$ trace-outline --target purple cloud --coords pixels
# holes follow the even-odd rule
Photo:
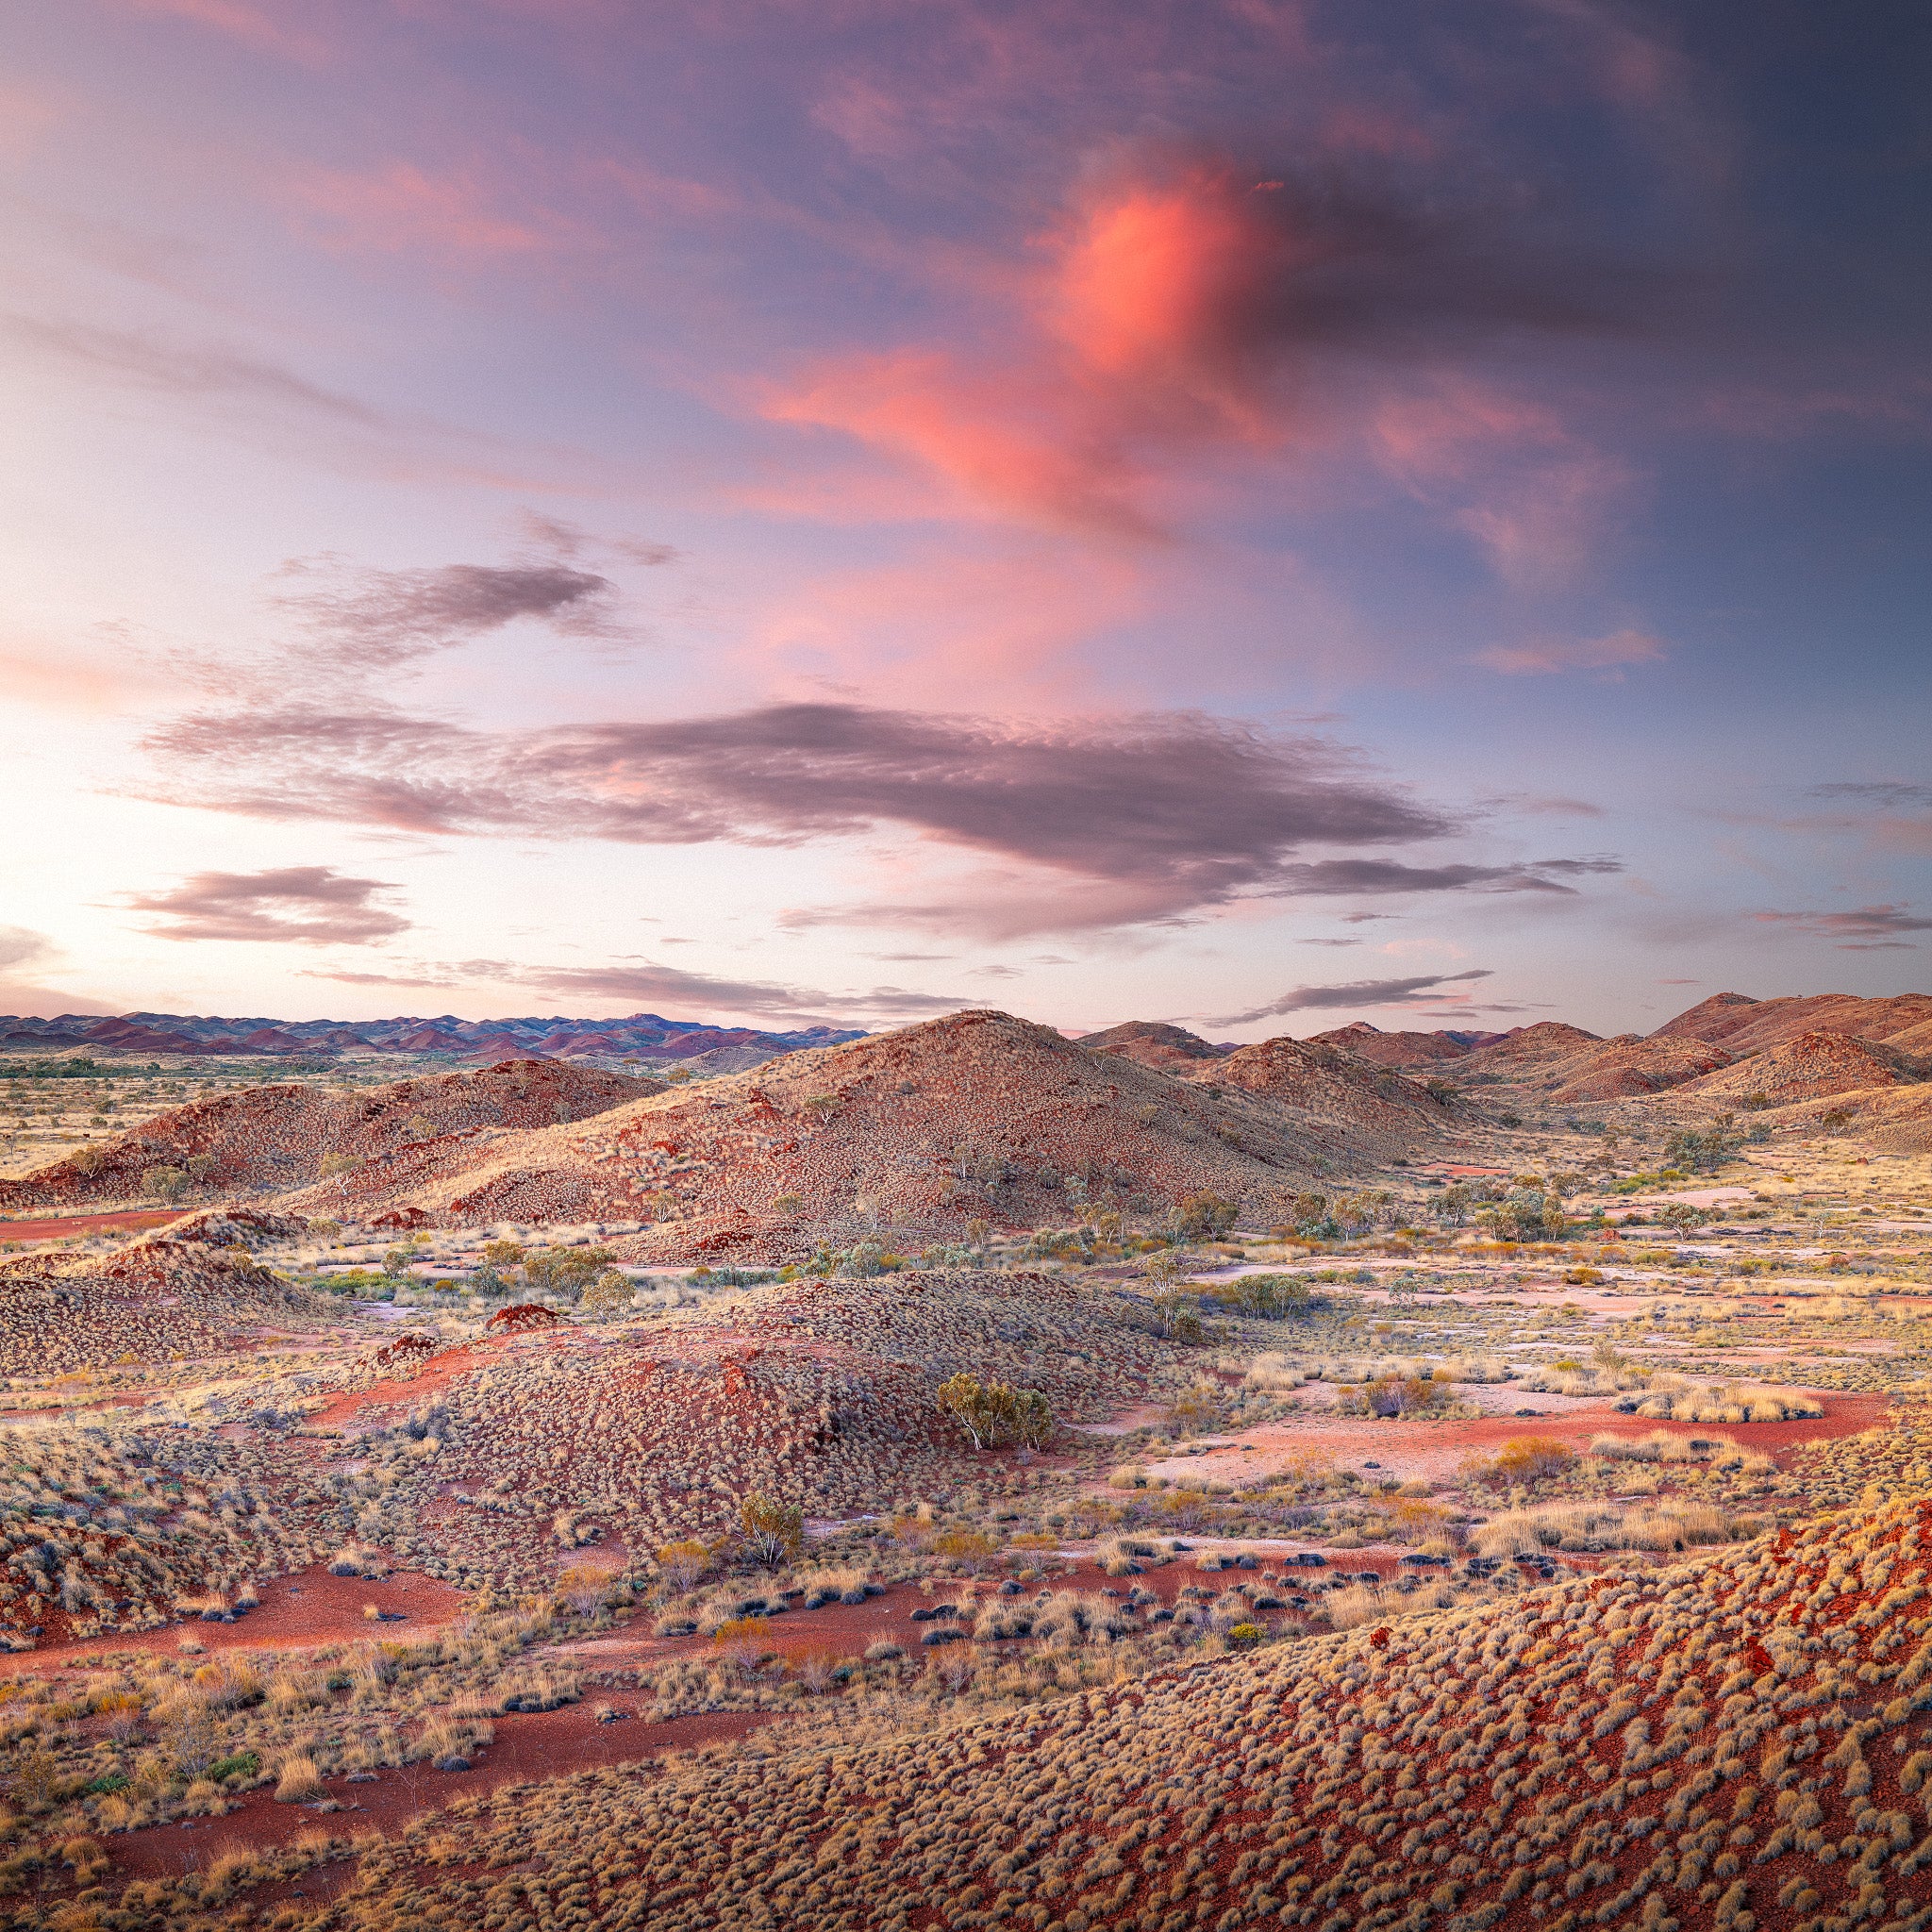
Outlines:
[[[1932,919],[1918,916],[1901,904],[1884,904],[1840,911],[1768,910],[1751,914],[1755,923],[1782,924],[1811,935],[1839,941],[1842,950],[1872,950],[1907,948],[1913,943],[1898,938],[1900,934],[1932,931]]]
[[[1494,976],[1490,969],[1471,969],[1457,974],[1365,980],[1323,987],[1301,986],[1265,1005],[1244,1012],[1213,1018],[1208,1024],[1219,1026],[1244,1024],[1260,1020],[1310,1009],[1344,1009],[1365,1007],[1409,1004],[1431,989]]]
[[[362,945],[408,930],[409,922],[374,903],[376,894],[392,889],[386,882],[341,874],[326,867],[289,867],[244,874],[212,871],[189,875],[171,890],[127,898],[129,907],[160,916],[160,922],[143,928],[157,937],[183,941],[230,941]]]
[[[456,564],[423,569],[361,571],[287,593],[275,601],[298,615],[324,656],[341,667],[360,670],[392,667],[500,629],[520,619],[536,619],[565,635],[607,641],[618,635],[612,610],[613,587],[607,577],[557,562],[505,566]],[[284,577],[320,576],[331,560],[297,559],[283,567]]]

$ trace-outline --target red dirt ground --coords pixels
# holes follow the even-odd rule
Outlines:
[[[271,1650],[353,1641],[375,1634],[402,1637],[447,1624],[467,1612],[467,1600],[458,1591],[428,1576],[399,1571],[380,1579],[332,1576],[321,1566],[262,1582],[259,1607],[230,1624],[192,1621],[155,1631],[116,1633],[86,1640],[45,1643],[8,1659],[8,1671],[53,1672],[74,1665],[91,1664],[110,1654],[134,1650],[176,1653],[181,1636],[192,1635],[211,1654],[232,1650]],[[381,1610],[403,1611],[406,1623],[374,1623],[364,1618],[362,1606],[373,1603]]]
[[[1233,1441],[1256,1443],[1257,1453],[1244,1456],[1236,1447],[1199,1457],[1174,1457],[1147,1462],[1149,1473],[1190,1481],[1256,1476],[1293,1454],[1316,1450],[1341,1461],[1377,1460],[1389,1475],[1448,1479],[1466,1456],[1493,1453],[1513,1437],[1541,1434],[1578,1443],[1602,1431],[1639,1438],[1659,1428],[1682,1437],[1721,1434],[1777,1456],[1803,1443],[1856,1434],[1879,1423],[1886,1412],[1889,1397],[1821,1394],[1824,1416],[1779,1423],[1708,1424],[1659,1421],[1621,1413],[1604,1403],[1557,1412],[1553,1407],[1534,1418],[1492,1417],[1457,1422],[1407,1424],[1363,1417],[1293,1421],[1241,1431]],[[1531,1394],[1524,1403],[1541,1407],[1556,1399]]]
[[[416,1375],[379,1382],[366,1390],[339,1395],[307,1420],[310,1430],[339,1428],[352,1422],[366,1408],[418,1404],[441,1392],[458,1375],[491,1360],[520,1338],[501,1336],[453,1347],[434,1356]]]
[[[391,1831],[421,1813],[441,1808],[460,1795],[487,1792],[505,1784],[548,1778],[567,1771],[630,1761],[745,1734],[775,1719],[775,1712],[724,1712],[698,1714],[658,1724],[627,1721],[599,1724],[590,1700],[545,1713],[509,1714],[493,1720],[497,1739],[466,1773],[441,1773],[425,1765],[383,1770],[373,1782],[327,1781],[329,1795],[343,1808],[323,1815],[313,1807],[275,1804],[269,1787],[248,1792],[223,1817],[167,1824],[113,1836],[109,1844],[118,1867],[131,1878],[157,1877],[212,1863],[226,1850],[279,1845],[316,1826],[341,1833],[375,1826]],[[298,1881],[311,1898],[339,1886],[354,1867],[351,1859]],[[608,1700],[623,1708],[621,1694]]]
[[[0,1241],[42,1241],[108,1230],[142,1231],[158,1227],[182,1217],[183,1209],[130,1210],[86,1215],[21,1220],[0,1219]]]

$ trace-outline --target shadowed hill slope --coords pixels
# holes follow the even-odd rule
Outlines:
[[[480,1071],[403,1080],[348,1094],[332,1094],[300,1084],[271,1086],[204,1100],[157,1115],[139,1127],[17,1180],[0,1182],[0,1209],[68,1207],[150,1194],[156,1169],[175,1169],[210,1192],[284,1191],[319,1179],[327,1159],[356,1164],[492,1129],[525,1129],[581,1119],[664,1090],[661,1083],[544,1061],[511,1060]]]
[[[795,1252],[803,1240],[849,1241],[878,1225],[948,1236],[977,1216],[1008,1227],[1067,1223],[1078,1199],[1112,1195],[1135,1212],[1158,1212],[1201,1190],[1223,1194],[1264,1225],[1336,1158],[1333,1132],[1237,1088],[1214,1092],[1116,1056],[1094,1054],[1050,1030],[994,1011],[966,1012],[835,1048],[792,1055],[754,1071],[650,1099],[584,1124],[437,1152],[410,1174],[367,1168],[309,1188],[295,1202],[304,1211],[358,1218],[389,1213],[412,1224],[476,1224],[508,1220],[662,1218],[631,1244],[640,1258]]]
[[[388,1924],[404,1885],[418,1917],[450,1922],[475,1907],[470,1871],[517,1869],[516,1907],[537,1923],[575,1903],[579,1925],[872,1931],[914,1926],[1059,1925],[1069,1932],[1240,1932],[1275,1926],[1485,1932],[1497,1924],[1681,1932],[1919,1931],[1932,1922],[1924,1713],[1932,1694],[1925,1594],[1932,1578],[1932,1505],[1918,1501],[1761,1539],[1714,1558],[1656,1573],[1609,1572],[1476,1608],[1429,1613],[1187,1666],[1170,1674],[840,1751],[764,1752],[641,1778],[626,1768],[501,1793],[456,1826],[457,1841],[371,1850],[334,1914],[349,1932]]]

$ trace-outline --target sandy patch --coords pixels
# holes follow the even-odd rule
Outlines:
[[[1233,1447],[1200,1456],[1171,1457],[1145,1464],[1149,1474],[1178,1483],[1252,1483],[1312,1453],[1357,1468],[1374,1461],[1383,1476],[1403,1480],[1451,1481],[1467,1457],[1492,1454],[1518,1435],[1546,1435],[1580,1446],[1600,1430],[1638,1438],[1659,1428],[1680,1436],[1721,1434],[1774,1455],[1802,1443],[1857,1433],[1883,1420],[1888,1397],[1821,1395],[1825,1416],[1777,1423],[1712,1425],[1665,1422],[1621,1413],[1600,1398],[1526,1397],[1518,1405],[1539,1408],[1536,1418],[1496,1416],[1440,1423],[1370,1418],[1288,1419],[1241,1432]]]
[[[93,1214],[14,1220],[0,1219],[0,1241],[45,1241],[103,1231],[138,1231],[151,1229],[182,1218],[185,1210],[179,1208],[159,1210],[126,1210]]]
[[[486,1792],[506,1784],[547,1779],[591,1766],[632,1762],[673,1750],[741,1736],[776,1719],[774,1712],[715,1712],[654,1724],[634,1720],[600,1724],[588,1701],[549,1712],[504,1715],[493,1720],[497,1742],[481,1749],[470,1772],[443,1773],[423,1765],[382,1770],[373,1782],[350,1783],[345,1777],[327,1780],[325,1787],[341,1810],[325,1814],[316,1807],[277,1805],[267,1787],[247,1793],[223,1817],[167,1824],[110,1837],[106,1840],[122,1871],[131,1877],[151,1877],[210,1865],[226,1851],[281,1845],[312,1828],[342,1835],[373,1826],[390,1830],[466,1794]],[[325,1895],[344,1883],[355,1862],[349,1859],[308,1875],[297,1884],[309,1898]]]
[[[469,1611],[465,1596],[436,1579],[400,1570],[379,1579],[334,1576],[319,1566],[261,1583],[259,1607],[230,1624],[192,1621],[153,1631],[110,1634],[92,1639],[45,1643],[8,1659],[9,1671],[44,1671],[94,1662],[115,1652],[142,1651],[178,1653],[180,1637],[190,1635],[210,1654],[235,1650],[266,1651],[355,1641],[374,1635],[407,1636],[452,1623]],[[365,1604],[400,1616],[401,1622],[375,1622],[363,1616]]]

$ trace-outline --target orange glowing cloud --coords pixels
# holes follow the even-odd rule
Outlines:
[[[1143,539],[1163,532],[1162,498],[1203,458],[1247,459],[1350,434],[1359,458],[1410,480],[1448,481],[1473,447],[1492,453],[1507,442],[1562,455],[1562,495],[1584,506],[1605,487],[1549,411],[1468,386],[1427,394],[1417,374],[1442,379],[1472,351],[1503,335],[1581,333],[1611,325],[1610,302],[1587,266],[1548,260],[1542,240],[1502,209],[1451,216],[1379,179],[1363,183],[1331,168],[1300,178],[1205,161],[1145,157],[1093,185],[1058,226],[1034,240],[1028,270],[1001,263],[950,283],[986,321],[979,351],[931,345],[827,358],[765,402],[770,419],[834,429],[949,482],[962,498],[1004,515]],[[1467,527],[1498,558],[1507,558],[1526,517],[1482,502]]]
[[[1285,237],[1259,223],[1218,182],[1196,176],[1167,186],[1129,183],[1095,199],[1057,267],[1049,298],[1052,325],[1088,384],[1107,387],[1116,408],[1138,394],[1143,407],[1178,428],[1256,441],[1268,434],[1267,410],[1253,390],[1252,319],[1267,306],[1270,290],[1292,265]]]

